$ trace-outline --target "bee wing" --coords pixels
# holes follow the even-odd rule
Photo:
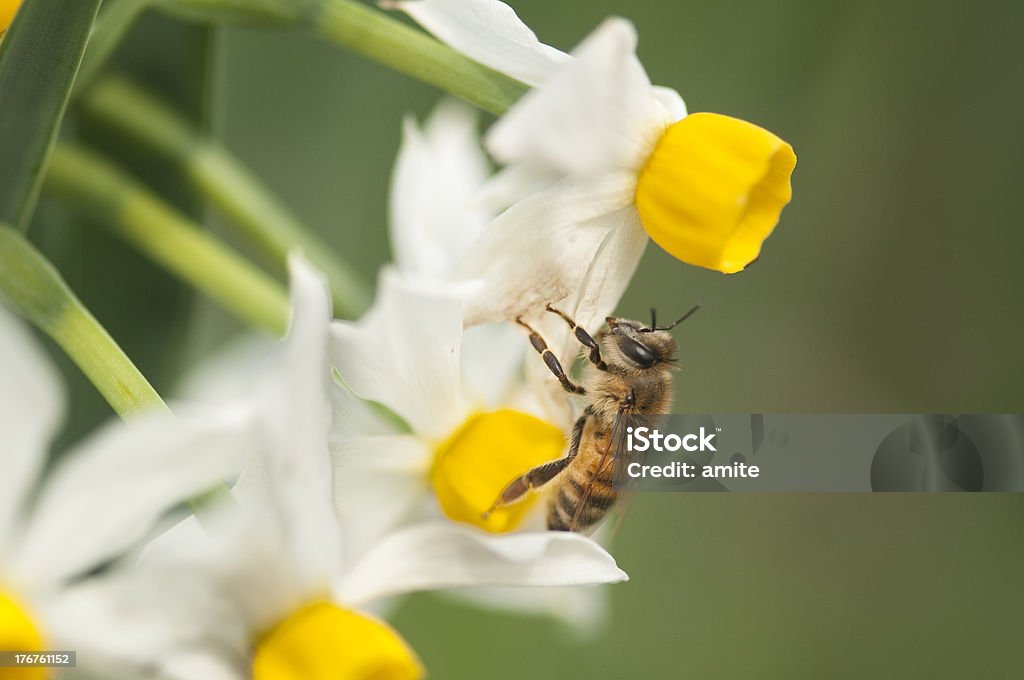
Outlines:
[[[628,474],[629,465],[634,462],[643,463],[646,456],[644,452],[630,451],[626,443],[624,435],[627,425],[642,426],[659,429],[663,420],[666,416],[659,414],[638,414],[622,413],[617,419],[623,440],[619,443],[614,465],[613,480],[619,496],[614,511],[614,522],[605,534],[609,539],[616,534],[633,499],[633,491],[638,483],[638,479]]]
[[[606,530],[605,536],[610,540],[617,535],[619,529],[633,499],[633,495],[631,494],[617,502],[614,512],[614,517],[613,522],[610,528]]]
[[[641,454],[629,451],[626,445],[627,426],[631,420],[629,416],[633,413],[633,407],[621,405],[615,417],[611,432],[600,458],[593,477],[584,490],[569,527],[570,531],[575,532],[579,530],[583,513],[589,506],[589,502],[595,485],[593,479],[603,475],[610,468],[613,484],[619,496],[628,493],[631,479],[627,472],[630,463],[636,461]]]
[[[613,483],[618,495],[614,512],[614,522],[607,534],[610,538],[616,533],[633,499],[633,492],[638,483],[637,478],[630,476],[628,472],[631,463],[644,463],[646,454],[638,451],[631,451],[627,445],[627,426],[631,425],[635,427],[642,426],[653,427],[662,416],[647,414],[639,414],[621,410],[616,419],[616,427],[618,439],[614,455],[613,470]]]

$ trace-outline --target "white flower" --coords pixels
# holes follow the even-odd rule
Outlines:
[[[228,410],[204,413],[181,422],[166,414],[143,415],[129,423],[113,422],[66,455],[45,479],[39,480],[47,454],[64,412],[64,394],[57,376],[24,328],[0,306],[0,650],[76,649],[80,666],[102,670],[106,678],[123,658],[120,654],[139,629],[157,625],[155,612],[137,611],[134,616],[115,616],[110,601],[96,592],[95,585],[102,581],[105,589],[118,589],[130,575],[118,567],[97,578],[88,575],[128,551],[164,513],[184,500],[208,490],[216,481],[237,472],[240,461],[231,454],[250,437],[241,414]],[[137,669],[123,668],[125,676],[137,677]]]
[[[457,270],[459,278],[484,280],[467,309],[468,324],[538,315],[546,303],[559,303],[584,326],[592,328],[609,313],[633,275],[649,236],[672,254],[690,263],[730,273],[738,271],[755,259],[790,197],[789,178],[796,160],[789,145],[765,130],[736,119],[705,113],[688,116],[681,98],[672,89],[653,87],[635,54],[636,34],[629,21],[609,18],[569,56],[539,42],[508,6],[496,0],[404,0],[393,3],[440,39],[479,62],[534,86],[487,134],[487,149],[507,167],[487,192],[510,206],[467,251]]]
[[[350,550],[358,555],[384,528],[428,515],[438,516],[438,505],[449,518],[498,533],[520,527],[525,518],[540,529],[543,517],[526,515],[533,503],[527,500],[481,518],[507,482],[528,468],[563,456],[570,414],[566,401],[559,410],[549,410],[536,396],[539,390],[525,383],[505,362],[469,361],[461,355],[464,348],[460,298],[423,291],[391,271],[382,277],[376,303],[359,323],[335,322],[332,327],[331,360],[354,395],[338,388],[333,444],[337,462],[337,496],[344,519],[363,527],[346,535]],[[491,585],[550,585],[615,581],[625,578],[610,556],[592,540],[567,533],[540,531],[500,537],[469,530],[449,521],[434,521],[430,530],[438,548],[444,535],[477,544],[466,555],[495,550],[505,541],[516,539],[538,556],[543,552],[565,556],[564,570],[546,571],[536,564],[530,579],[519,584],[514,577],[493,579]],[[405,427],[377,414],[365,401],[380,403],[403,419]],[[485,393],[473,389],[474,383],[489,386]],[[474,365],[472,380],[465,371]]]
[[[254,461],[232,491],[237,503],[223,507],[202,531],[194,520],[182,523],[150,546],[141,563],[148,583],[186,582],[189,588],[173,588],[173,602],[154,592],[136,602],[159,602],[170,620],[187,623],[171,636],[159,663],[163,673],[184,678],[199,664],[206,677],[242,678],[252,671],[255,678],[359,678],[377,672],[398,678],[418,677],[423,669],[398,634],[368,612],[385,598],[416,590],[500,584],[559,584],[580,580],[585,569],[590,579],[618,571],[607,555],[578,547],[590,543],[581,536],[559,541],[537,541],[526,535],[490,539],[467,528],[431,523],[405,527],[385,526],[377,512],[404,499],[385,495],[389,488],[349,482],[346,467],[336,464],[328,445],[330,432],[358,421],[336,422],[345,405],[364,406],[353,398],[342,399],[333,413],[329,393],[344,394],[332,381],[328,360],[330,305],[323,279],[301,258],[291,258],[294,317],[280,360],[247,400],[253,412]],[[394,452],[380,451],[381,457],[395,458]]]

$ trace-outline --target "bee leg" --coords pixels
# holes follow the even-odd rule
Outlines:
[[[481,515],[484,519],[488,518],[494,511],[502,507],[513,504],[521,499],[529,492],[544,485],[564,469],[569,462],[569,458],[563,458],[536,467],[515,479],[506,486],[492,506]]]
[[[519,318],[516,318],[517,323],[527,329],[530,333],[529,338],[532,346],[542,357],[545,363],[554,376],[558,379],[564,390],[570,393],[581,394],[585,394],[585,388],[574,383],[569,379],[559,361],[538,332]]]
[[[589,361],[599,369],[603,371],[607,371],[607,365],[602,359],[599,346],[595,339],[583,328],[577,325],[575,321],[565,313],[549,304],[544,309],[559,316],[570,326],[572,332],[578,341],[584,346],[590,350],[588,357]]]
[[[584,415],[576,420],[571,438],[568,454],[563,458],[535,467],[515,479],[506,486],[492,506],[481,515],[485,519],[491,515],[496,509],[515,503],[532,490],[539,488],[547,483],[563,470],[577,455],[584,425],[588,416]]]

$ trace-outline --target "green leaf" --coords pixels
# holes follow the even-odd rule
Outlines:
[[[73,293],[52,264],[19,233],[0,222],[0,296],[19,313],[49,335],[79,367],[118,414],[125,416],[148,410],[166,409],[164,402],[119,346]]]
[[[58,130],[100,0],[30,0],[23,5],[0,45],[0,160],[0,218],[25,231],[31,219],[41,186],[43,171]]]

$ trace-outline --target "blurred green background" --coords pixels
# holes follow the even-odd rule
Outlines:
[[[678,88],[692,111],[711,110],[751,120],[790,140],[799,155],[792,201],[755,267],[731,278],[679,264],[652,245],[619,312],[642,317],[653,304],[667,317],[701,300],[703,311],[678,332],[683,349],[676,410],[695,412],[1024,412],[1020,378],[1024,371],[1022,161],[1024,157],[1024,2],[919,2],[524,0],[512,4],[544,41],[568,50],[609,13],[631,17],[640,31],[640,55],[655,82]],[[484,612],[428,595],[411,598],[395,620],[437,678],[909,678],[1020,678],[1024,603],[1024,499],[1018,495],[729,495],[665,494],[637,497],[617,534],[615,556],[633,580],[612,589],[612,616],[607,630],[591,641],[575,640],[550,621]],[[385,198],[403,114],[425,115],[439,96],[435,90],[300,35],[232,28],[219,34],[220,118],[217,125],[229,147],[370,277],[387,258]],[[164,393],[186,367],[234,329],[225,316],[131,253],[46,203],[32,232],[85,300]],[[163,65],[151,83],[172,91],[188,44],[171,22],[149,17],[120,57],[124,64],[144,51]],[[65,364],[74,399],[70,440],[109,412],[92,390]],[[171,36],[164,45],[139,36]]]

